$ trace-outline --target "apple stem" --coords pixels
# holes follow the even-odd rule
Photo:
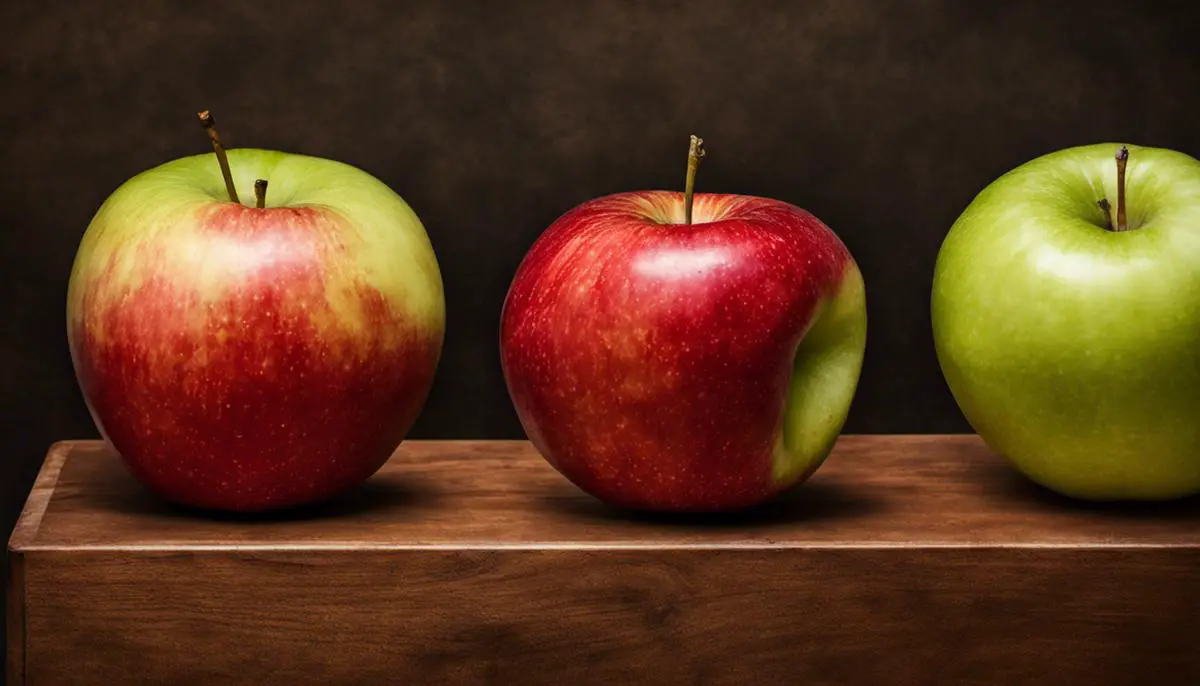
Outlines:
[[[1117,167],[1117,220],[1116,231],[1122,232],[1127,230],[1126,207],[1126,192],[1125,183],[1126,169],[1129,156],[1129,152],[1127,146],[1122,145],[1117,152],[1115,156]]]
[[[268,185],[268,181],[265,179],[257,179],[254,184],[254,188],[256,201],[256,208],[261,209],[265,208],[266,193]]]
[[[214,151],[217,157],[229,198],[233,203],[240,203],[233,180],[225,149],[222,144],[215,128],[215,122],[209,111],[205,110],[198,113],[199,121],[210,137]]]
[[[691,135],[689,148],[687,169],[685,181],[685,221],[687,225],[692,225],[695,178],[700,161],[704,157],[703,140],[695,135]]]
[[[1104,212],[1105,218],[1105,228],[1109,231],[1113,231],[1113,228],[1111,216],[1111,206],[1109,202],[1106,198],[1103,198],[1097,202],[1098,207]]]

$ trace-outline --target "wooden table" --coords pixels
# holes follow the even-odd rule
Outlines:
[[[525,442],[408,442],[367,485],[335,502],[287,515],[203,518],[162,504],[144,492],[100,442],[68,442],[54,445],[11,541],[8,674],[12,684],[250,683],[267,684],[467,683],[746,684],[1200,684],[1200,500],[1143,507],[1080,506],[1026,483],[971,436],[848,436],[810,483],[758,513],[721,517],[636,516],[606,508],[562,480]]]

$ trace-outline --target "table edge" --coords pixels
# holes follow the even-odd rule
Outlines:
[[[9,575],[6,591],[6,615],[4,620],[6,629],[5,662],[5,674],[7,683],[13,686],[19,686],[26,683],[26,657],[28,652],[25,576],[25,562],[22,554],[12,553],[9,560]]]
[[[584,553],[693,552],[771,552],[870,551],[931,551],[950,550],[985,551],[1008,550],[1032,552],[1037,551],[1200,551],[1200,542],[1166,543],[1039,541],[1010,543],[911,541],[809,542],[777,543],[766,541],[662,543],[601,542],[489,542],[467,543],[366,543],[350,541],[328,541],[317,543],[201,543],[123,544],[72,544],[34,545],[22,550],[23,555],[52,554],[82,555],[95,554],[147,554],[151,555],[200,554],[242,554],[248,556],[286,555],[301,553],[444,553],[448,554],[475,553],[565,552]]]
[[[104,444],[101,440],[62,440],[54,443],[50,446],[31,491],[27,498],[8,542],[8,550],[10,554],[19,554],[29,548],[36,539],[41,523],[57,485],[60,474],[66,459],[76,448],[91,444]]]

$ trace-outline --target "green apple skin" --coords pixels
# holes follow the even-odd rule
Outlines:
[[[954,224],[938,255],[932,291],[932,324],[937,355],[949,387],[966,418],[992,450],[1005,457],[1029,478],[1066,496],[1095,501],[1168,500],[1200,492],[1200,161],[1179,152],[1130,145],[1126,180],[1128,231],[1108,231],[1098,200],[1108,199],[1115,222],[1117,199],[1116,143],[1063,149],[1022,164],[983,189]]]

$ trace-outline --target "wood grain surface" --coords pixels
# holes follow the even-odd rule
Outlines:
[[[29,501],[33,517],[26,516],[13,541],[20,549],[120,549],[190,547],[307,547],[360,548],[552,546],[605,547],[754,547],[896,545],[1052,545],[1089,546],[1200,545],[1200,526],[1182,524],[1200,522],[1200,500],[1136,507],[1074,504],[1025,481],[973,436],[908,436],[843,436],[826,463],[809,482],[765,507],[733,516],[635,515],[603,506],[563,479],[524,441],[414,441],[405,443],[385,466],[361,488],[332,503],[279,515],[233,517],[190,512],[163,504],[141,488],[101,442],[59,443],[46,462],[49,476],[61,469],[54,484],[40,483]],[[46,516],[36,517],[41,499]]]
[[[11,543],[24,611],[11,612],[10,682],[31,684],[188,683],[541,683],[1200,684],[1200,504],[1194,501],[1142,507],[1082,505],[1046,493],[1022,480],[971,436],[846,436],[813,480],[770,507],[727,517],[636,515],[603,507],[562,479],[524,442],[410,442],[366,485],[336,502],[283,514],[249,517],[204,515],[163,505],[143,491],[102,444],[82,441],[55,445]]]

